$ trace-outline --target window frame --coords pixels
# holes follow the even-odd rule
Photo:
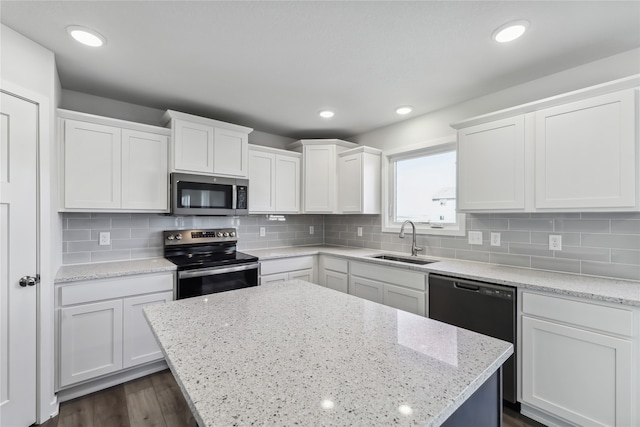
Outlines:
[[[384,151],[382,155],[382,178],[383,184],[381,224],[382,232],[400,233],[401,223],[394,221],[395,203],[395,162],[423,155],[436,154],[449,151],[457,151],[457,139],[455,135],[445,137],[396,149]],[[416,223],[416,233],[426,235],[455,236],[464,236],[466,232],[466,217],[464,213],[457,212],[455,225],[446,225],[441,228],[433,228],[428,224]],[[455,176],[459,176],[457,169]],[[456,194],[458,183],[456,181]]]

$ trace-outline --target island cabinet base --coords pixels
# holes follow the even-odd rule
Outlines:
[[[442,424],[443,427],[471,427],[475,426],[480,427],[498,427],[502,426],[502,367],[490,376],[482,386],[477,390],[448,418]]]

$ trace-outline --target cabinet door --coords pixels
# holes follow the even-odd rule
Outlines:
[[[273,212],[276,207],[275,193],[276,191],[276,183],[274,178],[276,174],[276,157],[274,154],[257,151],[251,151],[249,154],[249,179],[250,183],[249,200],[249,207],[250,213],[256,213]]]
[[[280,213],[300,213],[300,183],[301,179],[300,172],[300,158],[281,155],[276,155],[275,182],[275,210]]]
[[[350,276],[348,290],[349,294],[382,304],[384,301],[384,291],[383,293],[384,284],[380,282],[375,281],[354,276]]]
[[[419,315],[425,316],[426,297],[424,292],[403,288],[391,285],[385,284],[383,290],[384,294],[383,299],[385,305]]]
[[[213,170],[215,174],[234,176],[246,178],[248,171],[247,162],[248,164],[248,134],[224,129],[215,128],[214,147]]]
[[[123,367],[126,368],[145,363],[161,359],[163,358],[162,353],[148,324],[142,310],[147,305],[167,302],[173,300],[173,292],[164,292],[155,294],[126,298],[123,301],[124,318],[123,337]]]
[[[536,208],[633,208],[636,204],[636,188],[638,184],[636,174],[637,139],[635,127],[636,115],[635,90],[627,90],[543,110],[536,113]]]
[[[347,155],[339,157],[338,161],[339,193],[339,206],[338,211],[346,213],[355,213],[362,212],[363,192],[362,194],[363,184],[362,182],[363,174],[362,168],[363,162],[362,154],[357,154]]]
[[[330,213],[334,212],[335,202],[336,170],[336,151],[334,145],[311,145],[304,148],[304,212]]]
[[[267,285],[269,284],[283,282],[289,280],[289,273],[280,273],[276,274],[272,274],[263,276],[261,276],[261,285]]]
[[[120,208],[121,202],[121,130],[114,127],[65,119],[64,126],[63,168],[64,174],[64,208]]]
[[[313,283],[315,282],[313,271],[313,269],[305,269],[307,270],[302,270],[291,272],[289,274],[289,280],[298,279],[298,280],[302,280]]]
[[[214,173],[214,127],[206,125],[188,122],[183,120],[175,119],[172,123],[174,139],[173,143],[174,169],[189,172],[193,172]]]
[[[630,341],[524,316],[522,316],[522,390],[524,402],[535,406],[579,425],[600,426],[626,426],[635,425],[632,414],[632,346]]]
[[[164,211],[168,211],[168,137],[151,133],[135,131],[124,129],[122,133],[122,209],[138,209]]]
[[[524,116],[515,117],[462,129],[458,133],[458,196],[457,205],[459,210],[525,210],[525,139]]]
[[[348,293],[348,274],[327,270],[322,271],[323,277],[323,282],[325,287],[332,289],[345,293]]]
[[[60,374],[60,386],[64,387],[72,384],[90,379],[122,369],[123,364],[122,355],[122,300],[113,300],[98,303],[86,304],[64,308],[60,308],[60,345],[59,352]]]

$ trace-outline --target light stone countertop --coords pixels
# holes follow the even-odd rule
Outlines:
[[[436,273],[506,285],[522,288],[613,303],[640,307],[640,282],[554,272],[451,259],[439,259],[431,257],[419,257],[438,261],[424,266],[371,258],[372,255],[383,254],[390,254],[407,257],[411,254],[370,249],[330,246],[307,246],[245,251],[259,257],[261,261],[297,256],[325,254],[323,255],[336,255],[355,261],[364,261],[389,266],[393,266],[428,273]]]
[[[67,265],[60,268],[55,278],[55,283],[57,284],[88,280],[118,277],[141,274],[146,274],[167,271],[175,271],[177,266],[164,258],[151,258],[149,259],[144,259],[110,262],[70,265]]]
[[[513,346],[509,343],[299,280],[198,297],[145,307],[144,312],[160,344],[169,365],[200,426],[228,425],[370,425],[413,424],[431,426],[439,426],[499,368],[513,352]]]

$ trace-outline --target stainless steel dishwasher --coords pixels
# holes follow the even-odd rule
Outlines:
[[[429,274],[429,317],[436,320],[506,341],[511,342],[514,346],[514,354],[503,364],[503,399],[516,405],[517,376],[516,371],[516,362],[517,358],[516,349],[516,288],[512,287],[434,274]]]

